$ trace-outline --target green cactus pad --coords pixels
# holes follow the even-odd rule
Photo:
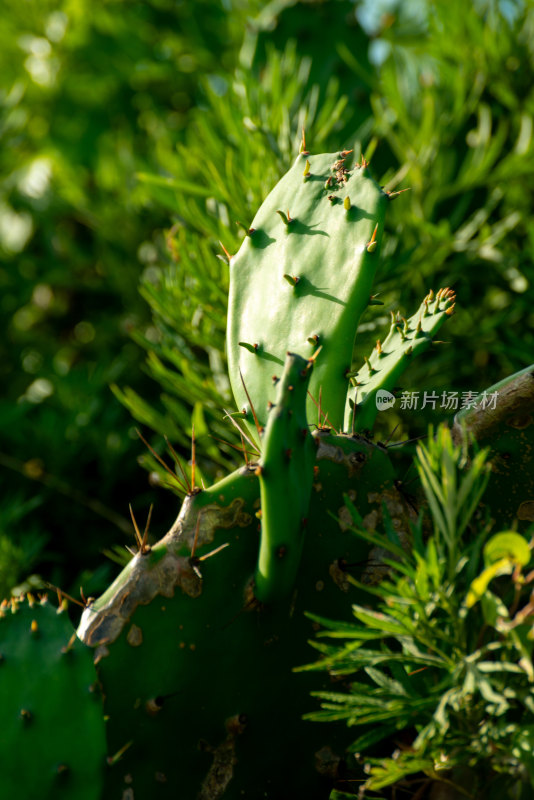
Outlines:
[[[45,599],[38,602],[29,596],[18,601],[3,601],[0,611],[0,784],[2,797],[29,800],[40,798],[52,800],[100,800],[106,752],[104,722],[101,699],[96,680],[92,651],[77,639],[66,611],[56,609]]]
[[[105,690],[110,753],[122,754],[109,771],[105,799],[122,798],[127,789],[142,797],[240,800],[304,796],[312,800],[328,800],[334,776],[323,773],[325,747],[333,748],[342,764],[348,737],[344,726],[327,731],[300,718],[309,710],[309,691],[317,687],[312,675],[291,673],[294,666],[309,660],[309,640],[313,635],[313,624],[303,612],[349,617],[351,600],[359,600],[347,577],[352,574],[375,581],[380,569],[368,566],[368,548],[350,533],[350,516],[343,497],[348,493],[371,530],[377,528],[385,504],[398,530],[407,529],[407,510],[394,484],[394,471],[385,448],[362,437],[336,436],[323,429],[310,436],[315,459],[308,525],[292,597],[262,605],[255,596],[253,581],[260,545],[260,486],[254,465],[241,469],[220,483],[187,499],[173,528],[150,553],[136,556],[106,594],[85,611],[79,631],[95,649],[99,675]],[[257,755],[269,751],[269,759]]]
[[[286,596],[293,589],[300,562],[306,527],[313,479],[315,448],[306,418],[307,387],[311,376],[313,363],[288,352],[283,373],[277,388],[276,402],[270,409],[266,428],[262,438],[262,456],[258,470],[259,474],[261,498],[261,538],[258,565],[255,576],[255,595],[262,603]]]
[[[450,288],[438,290],[435,296],[433,292],[429,293],[416,313],[407,320],[397,314],[392,314],[391,328],[384,342],[379,342],[364,365],[351,379],[351,387],[347,395],[345,410],[344,429],[348,431],[356,431],[371,430],[378,412],[377,405],[377,392],[381,390],[391,392],[403,371],[408,367],[414,357],[430,347],[432,338],[454,309],[455,294]]]
[[[346,151],[340,154],[299,155],[293,166],[267,197],[253,221],[250,235],[245,238],[237,254],[230,259],[230,286],[228,332],[228,353],[230,377],[238,408],[245,410],[249,427],[253,426],[252,411],[241,381],[240,371],[261,425],[266,423],[265,399],[270,395],[274,375],[281,376],[287,350],[309,359],[318,346],[322,347],[310,383],[310,393],[317,401],[320,394],[331,425],[341,429],[347,384],[346,375],[350,368],[354,338],[360,317],[369,303],[372,284],[378,260],[378,245],[382,237],[387,196],[371,177],[365,160],[350,170],[345,168]],[[310,420],[316,409],[310,398],[308,405]]]

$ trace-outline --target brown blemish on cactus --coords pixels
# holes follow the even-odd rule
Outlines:
[[[531,425],[533,421],[533,417],[530,415],[518,416],[520,415],[511,417],[506,420],[506,424],[515,429],[520,430],[525,429]]]
[[[127,637],[127,641],[129,645],[133,647],[137,647],[141,645],[143,641],[143,637],[142,630],[138,625],[132,624],[128,632]]]
[[[125,581],[123,572],[108,591],[104,604],[97,609],[90,607],[84,610],[77,635],[87,644],[94,646],[115,641],[139,605],[148,605],[158,594],[171,599],[177,588],[194,599],[202,594],[202,583],[189,557],[176,555],[176,551],[182,550],[185,544],[191,551],[196,531],[197,515],[190,512],[196,496],[187,496],[184,501],[179,517],[168,533],[152,550],[151,554],[143,557],[136,555],[128,565],[129,573]],[[217,530],[248,526],[253,519],[244,509],[244,499],[236,498],[229,506],[222,508],[215,504],[203,507],[197,535],[197,549],[213,542]]]
[[[100,644],[95,650],[94,659],[94,664],[97,665],[101,660],[109,655],[109,650],[104,644]]]
[[[150,716],[156,716],[161,710],[163,706],[164,701],[162,697],[158,696],[159,697],[149,699],[145,704],[145,709],[146,713]]]
[[[338,509],[337,516],[338,522],[340,529],[344,532],[349,529],[350,529],[353,523],[352,517],[347,507],[343,506]]]
[[[336,586],[342,591],[346,593],[350,587],[346,570],[343,567],[343,561],[340,559],[336,559],[329,567],[329,574]]]
[[[526,521],[534,521],[534,500],[529,500],[521,503],[517,511],[517,516],[519,520]]]
[[[247,722],[246,716],[242,714],[232,717],[226,721],[227,736],[224,741],[215,748],[205,743],[203,749],[213,754],[213,762],[204,780],[197,800],[219,800],[224,794],[233,776],[234,767],[237,762],[235,751],[237,737],[244,732]]]

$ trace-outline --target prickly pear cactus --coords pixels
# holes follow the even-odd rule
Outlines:
[[[106,594],[85,611],[78,634],[94,648],[100,678],[105,688],[110,753],[123,753],[109,772],[106,798],[121,798],[127,789],[137,796],[185,797],[198,798],[277,798],[300,793],[309,798],[327,798],[335,776],[325,754],[337,751],[335,762],[341,769],[347,740],[342,727],[325,737],[322,728],[301,720],[309,707],[310,675],[292,673],[292,668],[306,658],[313,625],[304,615],[305,610],[346,615],[350,573],[361,574],[367,561],[367,547],[357,544],[346,528],[351,524],[344,507],[343,492],[360,499],[360,508],[371,526],[380,521],[384,502],[399,529],[406,528],[408,511],[394,485],[394,472],[385,449],[361,437],[335,436],[324,430],[303,437],[300,418],[306,395],[296,382],[308,380],[307,362],[290,355],[273,404],[264,436],[268,440],[260,464],[241,469],[221,483],[187,497],[175,526],[156,546],[136,556]],[[311,494],[307,525],[301,529],[301,497],[293,509],[295,524],[272,530],[261,508],[261,470],[281,469],[291,489],[291,464],[311,469]],[[295,421],[295,450],[309,444],[315,461],[300,461],[279,452],[279,423]],[[257,598],[256,580],[261,567],[262,545],[270,551],[264,574],[268,603]],[[280,489],[278,515],[288,509],[291,494]],[[279,546],[296,549],[289,569]],[[277,579],[292,585],[290,593],[271,590]],[[329,516],[329,508],[339,515],[341,523]],[[268,439],[273,436],[274,461]],[[269,760],[257,755],[268,750]]]
[[[315,630],[305,611],[328,617],[350,617],[350,600],[359,600],[350,575],[376,582],[383,573],[369,565],[369,548],[350,534],[351,517],[344,498],[348,496],[371,531],[380,525],[384,514],[403,538],[414,512],[399,491],[387,448],[358,432],[371,427],[376,391],[388,389],[453,309],[453,296],[449,289],[427,298],[414,319],[396,318],[383,347],[349,383],[353,343],[360,315],[369,304],[388,197],[371,178],[365,160],[348,170],[345,152],[315,156],[303,152],[260,209],[237,256],[230,258],[231,280],[228,345],[231,379],[238,406],[259,449],[259,458],[208,489],[190,491],[173,528],[153,548],[144,545],[105,594],[84,611],[78,634],[94,650],[108,718],[108,751],[116,756],[107,776],[105,798],[183,797],[199,800],[305,797],[309,800],[325,800],[343,771],[345,748],[350,739],[343,726],[327,730],[301,719],[309,709],[309,693],[317,678],[292,670],[309,657],[308,642]]]
[[[105,762],[105,732],[101,698],[93,663],[93,652],[77,639],[65,608],[56,609],[46,598],[38,601],[30,596],[18,600],[4,601],[0,607],[0,782],[2,797],[29,800],[36,797],[63,800],[100,800]]]
[[[292,167],[268,196],[258,212],[238,253],[230,259],[230,284],[228,330],[228,353],[230,377],[238,408],[244,410],[249,427],[253,426],[252,410],[243,383],[248,391],[252,405],[261,410],[258,415],[260,424],[265,425],[265,398],[269,396],[273,375],[279,375],[288,350],[307,358],[322,347],[310,383],[310,392],[317,402],[321,393],[323,408],[327,410],[329,424],[341,430],[355,333],[359,319],[371,300],[371,289],[377,265],[388,197],[372,178],[365,159],[349,170],[345,164],[350,151],[332,154],[312,155],[302,151]],[[310,420],[315,411],[311,398],[307,403]]]

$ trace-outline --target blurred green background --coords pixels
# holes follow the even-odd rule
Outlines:
[[[357,343],[356,364],[387,326],[390,308],[412,313],[429,288],[455,287],[459,309],[443,337],[449,341],[415,366],[403,382],[404,389],[479,390],[534,361],[533,254],[534,4],[529,0],[354,2],[348,0],[249,2],[206,0],[194,3],[174,1],[4,0],[0,30],[0,313],[2,320],[0,426],[0,595],[47,580],[73,593],[102,591],[133,541],[127,505],[131,502],[141,526],[153,502],[152,536],[160,538],[176,515],[180,502],[164,489],[165,472],[137,437],[136,426],[162,456],[166,435],[187,464],[194,421],[200,474],[210,482],[239,462],[236,452],[213,437],[235,442],[221,410],[231,406],[224,351],[227,269],[218,258],[220,239],[231,252],[240,245],[238,222],[249,224],[260,202],[297,153],[303,125],[311,152],[354,147],[370,156],[375,177],[389,189],[411,188],[392,203],[377,289],[384,304],[365,316]],[[388,415],[377,434],[399,438],[421,434],[437,412]]]

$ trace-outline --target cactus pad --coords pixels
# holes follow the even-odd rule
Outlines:
[[[230,286],[228,332],[228,353],[230,377],[238,408],[244,409],[249,427],[253,423],[250,405],[240,379],[240,371],[262,426],[266,423],[265,403],[270,394],[273,376],[281,374],[287,350],[309,358],[319,346],[323,347],[310,380],[310,392],[317,401],[320,394],[331,425],[341,429],[347,384],[346,374],[350,369],[354,339],[359,318],[369,303],[372,283],[378,261],[378,246],[382,237],[387,196],[370,176],[367,162],[363,161],[350,170],[345,167],[347,151],[337,154],[299,155],[293,166],[267,197],[254,219],[250,230],[237,254],[230,259]],[[308,400],[308,410],[314,412],[313,402]]]
[[[65,609],[56,610],[46,599],[38,602],[29,596],[18,601],[4,601],[0,609],[0,716],[1,720],[0,749],[0,783],[3,797],[27,799],[40,797],[61,800],[100,800],[106,751],[103,711],[94,668],[92,651],[77,640]]]

